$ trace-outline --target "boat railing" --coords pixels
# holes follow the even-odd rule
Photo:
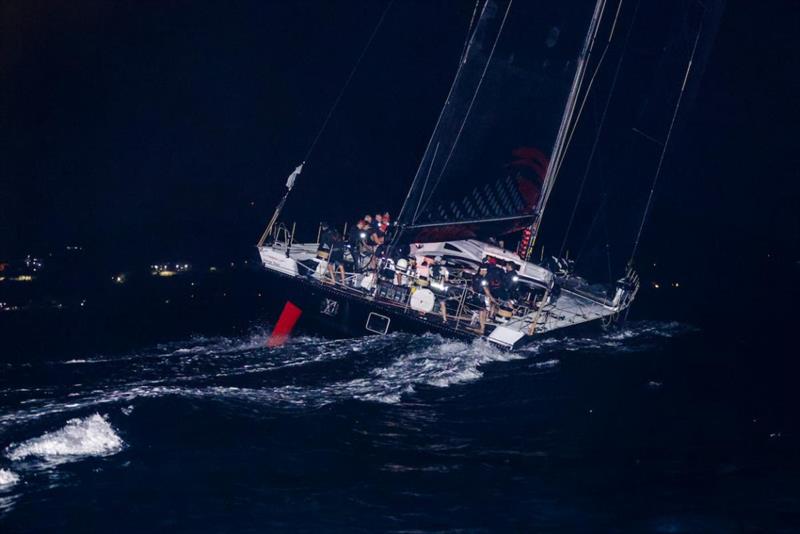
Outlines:
[[[295,223],[293,223],[291,232],[283,222],[273,226],[270,236],[270,246],[273,248],[283,250],[290,248],[294,240]]]
[[[301,262],[297,262],[299,273],[311,280],[356,295],[361,298],[378,301],[385,305],[400,309],[405,313],[440,315],[441,311],[439,303],[443,296],[438,293],[434,309],[428,312],[422,312],[411,307],[411,296],[414,291],[430,287],[430,282],[422,283],[423,277],[411,274],[403,274],[404,282],[398,285],[394,280],[382,279],[380,275],[382,265],[350,272],[346,271],[343,284],[340,271],[334,271],[332,280],[326,264],[322,271]],[[477,293],[469,285],[465,279],[451,279],[447,290],[451,296],[445,303],[449,326],[457,330],[464,330],[473,326],[477,317],[485,307],[485,303],[475,297]],[[282,223],[274,227],[271,234],[271,247],[289,252],[295,241],[296,224],[292,223],[291,229]],[[530,323],[536,320],[539,316],[537,312],[542,305],[534,306],[521,303],[513,306],[513,315],[505,321],[492,317],[487,317],[487,325],[496,326],[512,320],[521,320]],[[379,285],[388,283],[408,288],[409,292],[402,301],[382,297],[378,291]],[[323,225],[319,223],[315,242],[302,242],[303,247],[313,248],[319,246]],[[361,283],[366,275],[376,276],[371,287],[362,287]],[[458,302],[452,314],[451,302]],[[343,235],[348,230],[344,224]]]
[[[411,297],[414,291],[429,288],[431,283],[422,284],[423,277],[405,274],[406,283],[398,284],[393,280],[382,278],[378,275],[380,269],[367,269],[360,271],[345,272],[344,283],[342,282],[340,272],[333,272],[333,279],[327,267],[321,272],[303,263],[297,262],[301,273],[319,283],[328,285],[339,290],[354,294],[362,298],[374,300],[399,309],[406,313],[411,313],[440,315],[439,299],[444,297],[438,294],[435,307],[430,312],[422,312],[411,307]],[[445,303],[449,325],[456,330],[463,330],[473,326],[477,317],[486,305],[474,297],[479,294],[462,280],[448,284],[449,302],[457,302],[455,312]],[[379,290],[380,284],[389,284],[393,286],[407,288],[409,292],[402,301],[382,297]],[[530,323],[536,309],[528,305],[515,305],[513,309],[513,316],[507,320],[515,318]],[[369,288],[360,287],[364,277],[369,275],[376,276],[375,283]],[[505,322],[488,316],[486,324],[496,326]]]

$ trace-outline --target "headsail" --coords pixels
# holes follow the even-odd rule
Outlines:
[[[403,239],[416,242],[496,236],[522,229],[532,223],[540,209],[560,131],[564,128],[582,59],[596,27],[602,0],[577,0],[570,2],[554,2],[550,0],[487,0],[476,23],[449,94],[398,220],[403,229]]]

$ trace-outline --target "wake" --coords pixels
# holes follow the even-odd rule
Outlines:
[[[626,353],[653,350],[665,339],[689,332],[692,328],[673,322],[639,322],[592,337],[545,338],[519,352],[504,352],[483,341],[463,342],[446,339],[436,335],[415,336],[403,334],[335,340],[301,336],[281,347],[265,348],[266,332],[259,331],[242,338],[214,338],[194,337],[181,342],[159,345],[143,351],[108,356],[103,355],[42,364],[59,368],[59,373],[75,373],[77,379],[64,386],[10,388],[0,391],[0,398],[17,399],[17,409],[0,415],[0,429],[60,413],[72,413],[112,406],[127,407],[137,400],[168,396],[249,402],[292,407],[317,407],[348,400],[388,403],[398,403],[422,387],[446,388],[480,380],[487,364],[524,359],[535,360],[531,367],[541,372],[554,372],[563,356],[577,352]]]

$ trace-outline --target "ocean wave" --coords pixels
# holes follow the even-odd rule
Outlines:
[[[493,362],[510,361],[524,357],[510,352],[505,352],[482,341],[475,341],[471,343],[450,341],[437,336],[427,336],[428,346],[407,353],[397,358],[387,367],[374,369],[371,373],[372,380],[344,384],[345,390],[355,386],[354,397],[385,402],[397,402],[402,394],[413,392],[416,385],[423,385],[444,388],[477,380],[483,376],[480,366]]]
[[[540,369],[547,369],[556,367],[561,361],[557,359],[549,359],[547,360],[533,363],[533,367]]]
[[[662,340],[698,331],[693,327],[679,322],[638,321],[611,328],[596,335],[586,336],[576,336],[572,335],[548,337],[538,340],[523,348],[518,352],[540,356],[560,352],[601,352],[605,354],[641,352],[651,350]]]
[[[96,456],[105,456],[117,453],[123,448],[124,442],[116,433],[106,417],[97,413],[88,417],[71,419],[61,429],[45,433],[38,437],[30,439],[19,444],[13,444],[7,447],[6,456],[11,460],[16,461],[31,457],[40,458],[49,461],[67,461]]]
[[[110,355],[100,354],[89,357],[76,358],[50,362],[59,365],[73,365],[84,364],[88,365],[127,362],[138,362],[176,357],[181,358],[187,355],[203,355],[214,354],[218,355],[233,354],[246,350],[263,348],[269,335],[264,328],[256,328],[248,336],[232,338],[218,337],[192,336],[185,340],[166,343],[160,343],[143,351],[136,351]]]
[[[16,484],[19,480],[19,476],[12,471],[0,468],[0,489],[4,489],[12,486]]]
[[[485,341],[457,341],[432,334],[417,336],[402,333],[334,340],[305,336],[294,338],[282,347],[265,348],[266,333],[260,331],[238,338],[207,338],[197,337],[119,356],[70,360],[76,365],[112,361],[117,362],[103,372],[100,378],[68,391],[41,391],[41,395],[20,401],[19,410],[0,415],[0,428],[56,414],[97,409],[101,406],[118,405],[129,416],[137,399],[171,396],[254,402],[294,406],[318,406],[346,400],[398,403],[422,387],[446,388],[479,380],[483,376],[486,364],[526,358],[532,361],[526,368],[548,373],[558,366],[564,354],[580,352],[607,354],[642,352],[658,346],[664,339],[692,331],[691,327],[679,323],[642,321],[624,325],[593,336],[544,337],[518,352],[503,351]],[[275,372],[296,369],[291,376],[303,378],[300,386]]]

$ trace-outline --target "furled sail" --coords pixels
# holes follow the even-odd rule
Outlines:
[[[531,224],[540,208],[560,135],[568,118],[582,59],[594,32],[603,2],[594,0],[555,2],[551,0],[486,0],[473,30],[454,81],[399,217],[403,240],[419,242],[497,236],[519,230]]]

